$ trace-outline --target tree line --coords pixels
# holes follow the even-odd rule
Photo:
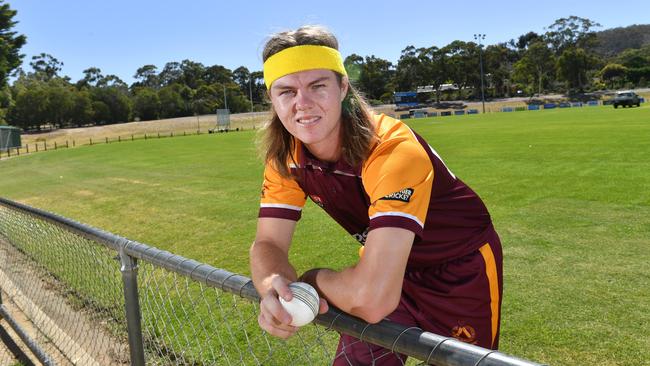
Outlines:
[[[481,81],[479,61],[483,63],[486,98],[550,92],[576,93],[611,88],[647,86],[650,81],[650,44],[639,44],[635,47],[613,52],[608,48],[604,51],[598,35],[605,34],[608,44],[620,45],[613,30],[595,32],[599,24],[588,19],[573,16],[556,20],[541,34],[530,32],[509,41],[485,46],[478,42],[456,40],[443,47],[404,47],[396,64],[375,56],[349,55],[344,61],[350,80],[374,103],[392,103],[394,91],[413,91],[424,85],[434,92],[428,95],[432,99],[479,98]],[[249,70],[243,66],[233,70],[220,65],[207,66],[189,59],[166,63],[160,71],[155,65],[144,65],[136,70],[133,83],[129,85],[115,75],[103,73],[99,68],[90,67],[83,71],[83,78],[75,81],[61,74],[63,63],[53,56],[45,53],[32,57],[28,71],[23,71],[20,50],[27,38],[12,31],[16,11],[0,0],[0,123],[5,121],[28,130],[39,129],[43,126],[64,127],[111,124],[136,120],[149,120],[215,113],[216,108],[227,108],[234,113],[269,109],[262,72]],[[9,86],[8,77],[15,77]]]
[[[507,97],[519,94],[531,96],[537,94],[552,92],[575,94],[604,89],[643,87],[650,86],[650,43],[643,44],[650,26],[637,26],[600,32],[594,31],[601,25],[589,19],[571,16],[557,20],[542,34],[529,32],[509,41],[485,46],[477,42],[456,40],[443,47],[432,46],[419,48],[408,46],[402,50],[396,65],[374,56],[363,57],[355,54],[348,56],[345,61],[346,67],[356,79],[356,83],[367,96],[378,102],[390,102],[394,91],[415,91],[420,86],[428,86],[435,92],[431,97],[436,99],[479,98],[481,85],[480,60],[483,64],[486,97]],[[615,42],[624,37],[635,41],[625,43],[635,48],[615,49],[625,42]]]
[[[27,129],[38,129],[44,125],[59,127],[73,127],[111,124],[136,120],[152,120],[215,113],[216,109],[227,108],[234,113],[263,108],[263,95],[265,91],[261,72],[249,72],[247,68],[240,67],[233,71],[219,65],[207,67],[200,63],[189,60],[178,62],[168,62],[159,73],[155,65],[144,65],[137,70],[134,76],[136,81],[129,85],[115,75],[105,74],[98,68],[92,67],[83,71],[84,78],[74,82],[68,77],[58,75],[64,64],[49,54],[41,54],[33,57],[30,63],[32,71],[26,73],[19,69],[16,79],[10,89],[10,103],[6,118],[11,124]],[[257,107],[250,101],[257,101]]]

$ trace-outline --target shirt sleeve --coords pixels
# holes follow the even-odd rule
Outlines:
[[[306,195],[295,180],[282,177],[276,169],[269,164],[265,167],[259,214],[258,217],[282,218],[297,221],[300,219],[302,210],[306,201]]]
[[[395,138],[383,142],[375,149],[364,166],[363,183],[371,202],[368,212],[370,223],[369,230],[381,227],[399,227],[412,231],[421,238],[429,204],[434,175],[433,166],[426,152],[420,143],[414,138]]]

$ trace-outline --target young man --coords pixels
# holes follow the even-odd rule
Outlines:
[[[274,113],[266,131],[266,165],[256,238],[250,252],[252,279],[262,298],[258,321],[261,327],[275,336],[286,338],[298,331],[277,298],[292,299],[288,284],[299,279],[312,284],[322,296],[320,313],[327,311],[328,303],[371,323],[387,319],[496,350],[498,343],[502,282],[502,258],[500,242],[485,206],[477,195],[448,169],[432,147],[403,123],[383,115],[373,115],[365,102],[349,83],[334,36],[323,28],[308,26],[293,31],[276,34],[267,43],[263,52],[265,81]],[[358,263],[341,271],[314,269],[299,276],[287,259],[293,233],[308,196],[365,247]],[[390,351],[362,343],[350,336],[342,335],[334,365],[365,365]],[[403,364],[404,355],[389,354],[377,360],[382,365]]]

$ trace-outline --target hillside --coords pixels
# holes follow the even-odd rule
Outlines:
[[[609,29],[596,33],[599,43],[595,50],[599,54],[605,57],[610,57],[615,56],[626,49],[632,48],[637,49],[650,44],[650,24],[646,24],[644,25],[633,25],[626,27],[621,27]]]

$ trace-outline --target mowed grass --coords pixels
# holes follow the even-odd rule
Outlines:
[[[507,353],[552,365],[629,365],[650,364],[650,261],[650,105],[639,108],[619,109],[597,107],[415,119],[409,124],[438,151],[452,171],[480,194],[490,210],[504,245],[505,279],[500,349]],[[38,207],[225,269],[248,275],[248,249],[254,234],[263,167],[256,153],[253,131],[120,143],[41,153],[0,161],[0,195]],[[291,258],[299,271],[318,266],[339,268],[356,262],[356,243],[313,204],[308,204],[297,232]]]

